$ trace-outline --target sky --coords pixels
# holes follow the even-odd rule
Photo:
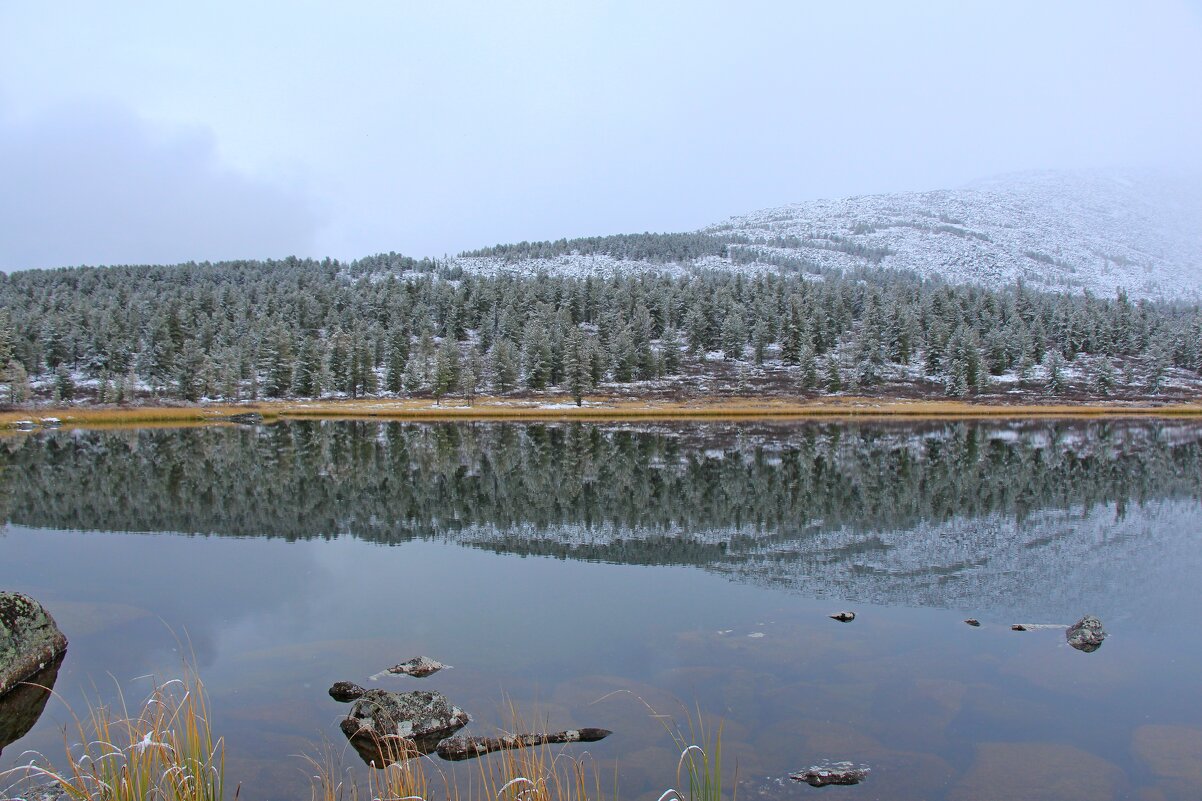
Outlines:
[[[1202,0],[906,2],[488,2],[34,3],[0,0],[0,269],[304,256],[350,259],[379,252],[435,257],[502,242],[630,232],[691,230],[756,209],[822,197],[945,188],[1008,171],[1149,166],[1202,169]]]

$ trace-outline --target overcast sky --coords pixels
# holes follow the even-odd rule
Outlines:
[[[994,173],[1030,169],[1202,163],[1202,4],[1199,0],[932,2],[733,2],[225,3],[0,2],[0,269],[90,264],[307,256],[350,258],[386,250],[431,257],[498,242],[649,230],[689,230],[754,209],[818,197],[951,187]]]

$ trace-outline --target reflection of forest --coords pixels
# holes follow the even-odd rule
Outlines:
[[[1181,421],[1073,423],[745,424],[610,426],[583,424],[417,424],[361,422],[300,422],[253,428],[56,432],[7,438],[1,450],[8,520],[27,526],[65,529],[199,533],[296,539],[347,535],[385,544],[420,538],[446,539],[500,551],[640,564],[694,564],[750,580],[795,583],[798,572],[892,574],[926,567],[954,573],[972,565],[982,547],[1035,547],[1072,536],[1070,528],[1049,522],[1096,513],[1112,521],[1133,504],[1202,498],[1202,426]]]

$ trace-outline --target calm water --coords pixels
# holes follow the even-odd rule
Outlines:
[[[0,438],[1,588],[27,592],[48,606],[72,642],[56,688],[67,703],[148,689],[147,674],[178,675],[179,639],[186,638],[214,701],[215,726],[228,740],[227,770],[248,798],[308,798],[308,769],[298,756],[331,743],[349,767],[358,762],[336,726],[345,709],[325,694],[336,679],[395,689],[437,688],[474,716],[468,733],[491,734],[509,722],[508,702],[553,729],[599,725],[616,733],[589,748],[607,781],[619,765],[622,798],[655,798],[675,781],[677,750],[647,708],[679,714],[682,704],[725,722],[724,749],[738,764],[741,797],[787,799],[825,792],[849,799],[1202,798],[1202,653],[1195,626],[1202,613],[1202,426],[1186,423],[834,425],[421,425],[339,422],[199,429],[18,434]],[[825,759],[866,763],[873,771],[862,786],[816,790],[784,777]],[[0,770],[19,762],[25,749],[61,753],[65,706],[53,700],[35,729],[0,755]],[[1074,651],[1058,630],[1009,631],[1011,623],[1068,624],[1087,612],[1100,616],[1111,636],[1095,654]],[[427,679],[366,680],[370,674],[419,653],[455,666]],[[825,617],[842,608],[858,612],[849,625]]]

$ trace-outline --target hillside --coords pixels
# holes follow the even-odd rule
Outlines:
[[[980,181],[962,189],[877,195],[799,203],[735,217],[697,232],[713,239],[711,246],[693,246],[680,262],[628,252],[629,236],[514,245],[477,251],[454,260],[456,265],[471,272],[542,271],[579,275],[654,268],[721,268],[755,272],[789,267],[817,273],[824,269],[901,269],[958,283],[976,282],[999,288],[1020,280],[1031,287],[1053,291],[1084,291],[1111,298],[1120,287],[1133,298],[1194,300],[1202,296],[1202,180],[1147,171],[1111,172],[1027,172]]]

